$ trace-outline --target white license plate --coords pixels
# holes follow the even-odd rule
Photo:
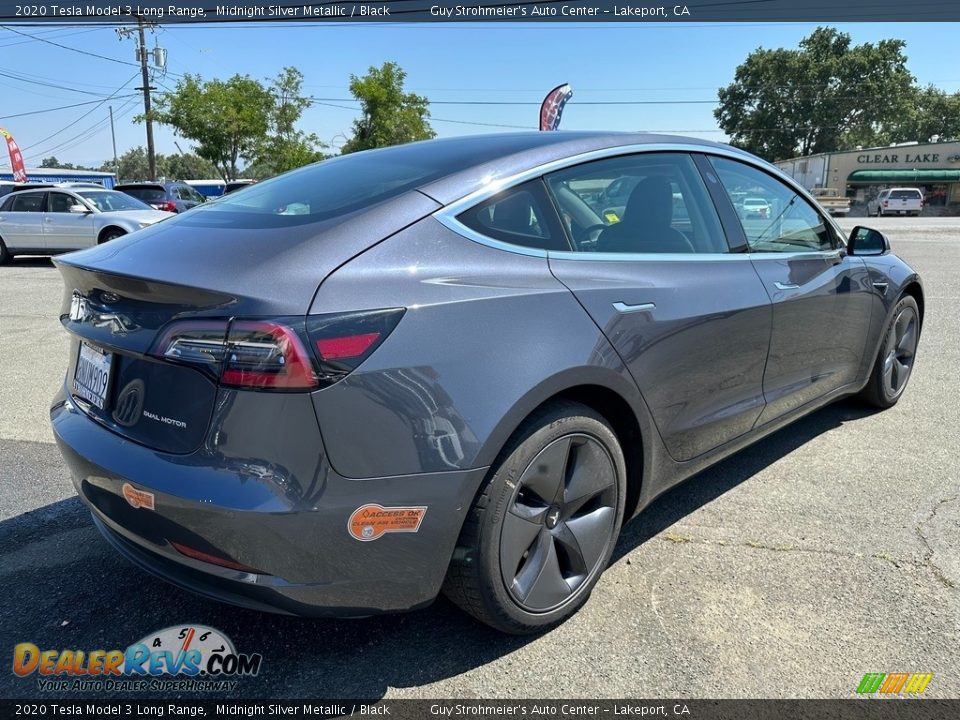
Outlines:
[[[109,388],[113,353],[104,352],[93,346],[81,341],[80,348],[73,384],[73,390],[76,395],[88,401],[100,409],[104,409]]]

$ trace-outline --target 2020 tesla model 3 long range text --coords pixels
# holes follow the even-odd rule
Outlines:
[[[858,393],[878,407],[896,404],[910,376],[924,308],[921,281],[876,231],[858,227],[848,241],[808,194],[765,162],[725,146],[675,137],[595,133],[519,133],[432,141],[344,156],[286,174],[112,243],[56,259],[66,287],[61,320],[72,338],[68,373],[51,412],[56,439],[100,531],[125,557],[177,585],[236,604],[299,614],[359,616],[424,607],[442,590],[469,613],[506,632],[534,632],[569,616],[584,602],[608,561],[622,524],[665,489],[769,433],[841,396]],[[768,213],[743,213],[733,199],[762,197]]]

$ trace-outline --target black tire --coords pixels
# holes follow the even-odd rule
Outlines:
[[[0,266],[6,263],[12,259],[12,256],[7,249],[1,237],[0,240]]]
[[[591,408],[572,401],[558,401],[544,406],[524,421],[499,455],[467,516],[442,591],[463,610],[496,629],[515,635],[541,632],[568,618],[583,605],[610,560],[623,519],[626,490],[626,465],[617,437],[605,419]]]
[[[101,234],[98,240],[98,244],[105,243],[127,234],[126,232],[117,228],[109,228]]]
[[[914,298],[906,294],[898,301],[884,330],[881,343],[869,381],[861,393],[862,400],[872,406],[883,409],[890,408],[898,402],[904,391],[911,375],[921,328],[919,309]]]

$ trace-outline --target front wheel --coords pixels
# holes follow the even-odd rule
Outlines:
[[[887,327],[869,380],[861,395],[864,401],[875,407],[886,409],[896,404],[902,395],[912,372],[920,331],[920,317],[917,304],[913,297],[905,296],[900,299],[895,307]]]
[[[98,244],[105,243],[120,237],[126,234],[125,232],[119,229],[115,228],[110,228],[103,233],[98,240]]]
[[[623,519],[626,488],[625,460],[616,435],[604,418],[590,408],[569,400],[546,405],[525,421],[506,445],[467,517],[444,586],[444,593],[458,606],[481,621],[506,633],[527,634],[542,631],[570,617],[586,600],[612,555]]]

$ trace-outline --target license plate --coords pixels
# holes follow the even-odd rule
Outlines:
[[[76,395],[88,401],[100,409],[104,409],[106,403],[110,380],[113,353],[103,351],[93,346],[81,341],[80,348],[73,385],[73,390]]]

